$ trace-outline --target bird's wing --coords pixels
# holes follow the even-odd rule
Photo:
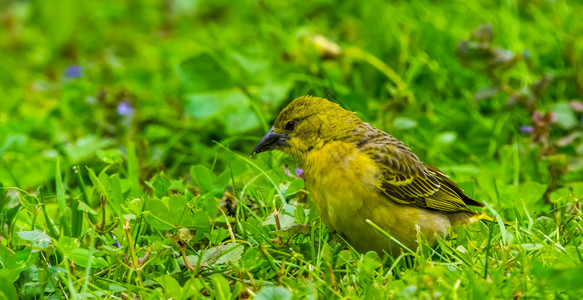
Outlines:
[[[414,153],[400,141],[384,132],[369,125],[368,133],[363,135],[361,141],[357,144],[357,148],[372,159],[377,164],[379,171],[378,188],[391,199],[399,203],[447,212],[468,211],[467,205],[483,206],[479,203],[469,198],[462,189],[453,182],[439,169],[421,162]]]

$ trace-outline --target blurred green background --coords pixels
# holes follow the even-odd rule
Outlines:
[[[410,2],[262,1],[85,1],[60,0],[56,1],[3,1],[1,7],[0,80],[0,154],[2,158],[0,182],[29,189],[51,181],[57,155],[68,165],[100,163],[96,150],[123,149],[128,139],[136,142],[142,167],[146,170],[164,170],[172,176],[183,176],[191,164],[223,162],[213,141],[218,141],[246,155],[285,104],[295,97],[308,94],[329,98],[358,113],[362,118],[400,138],[413,148],[424,160],[440,166],[461,165],[468,172],[495,172],[503,182],[508,172],[499,169],[513,147],[519,147],[523,155],[531,152],[528,135],[519,133],[520,126],[531,126],[534,110],[558,112],[550,133],[550,141],[581,130],[581,111],[568,106],[570,101],[580,99],[583,92],[583,20],[575,13],[583,8],[580,2],[550,1],[414,1]],[[501,47],[514,62],[493,80],[488,76],[493,66],[488,53],[472,50],[464,54],[480,66],[466,69],[456,52],[459,41],[470,39],[474,29],[483,23],[492,25],[494,47]],[[514,93],[532,93],[528,88],[546,75],[553,78],[546,91],[532,97],[531,105],[506,105]],[[582,140],[577,135],[572,142],[557,150],[575,163],[574,171],[581,169]],[[521,166],[530,162],[521,159],[520,179],[549,181],[545,167]],[[478,102],[473,97],[481,91],[491,92],[491,86],[505,86],[507,90],[491,94],[491,98]]]
[[[84,167],[97,171],[100,180],[121,179],[119,200],[163,198],[183,190],[189,201],[220,198],[227,184],[241,192],[239,201],[255,201],[249,210],[265,227],[268,212],[278,207],[274,190],[258,171],[244,160],[284,106],[296,97],[308,94],[328,98],[357,113],[362,119],[404,141],[424,161],[441,168],[477,199],[490,203],[506,219],[531,228],[535,217],[544,216],[555,244],[573,248],[558,256],[550,239],[535,240],[546,248],[532,247],[548,265],[579,259],[580,231],[580,200],[583,196],[583,7],[582,1],[497,1],[493,0],[475,1],[223,1],[151,0],[85,1],[1,0],[0,5],[0,184],[14,189],[0,217],[3,236],[9,237],[12,231],[39,228],[46,232],[44,220],[34,221],[41,210],[28,204],[24,194],[45,195],[50,214],[63,216],[77,207],[56,206],[85,195],[74,175],[73,166],[80,166],[85,183],[97,184]],[[294,180],[295,163],[280,153],[263,153],[250,161],[269,173],[277,184]],[[136,244],[146,247],[154,240],[164,238],[159,224],[149,220],[151,227],[135,230]],[[511,271],[526,282],[530,268],[542,285],[553,280],[539,262]],[[504,270],[492,281],[463,281],[484,295],[505,280]],[[227,236],[224,228],[219,235],[199,239],[201,249],[215,245]],[[88,206],[99,209],[99,186],[89,189]],[[496,296],[512,298],[515,286],[509,282]],[[553,285],[565,289],[576,287],[575,281],[558,280]],[[21,204],[29,211],[13,222]],[[273,278],[275,273],[253,273],[256,277]],[[242,224],[238,238],[249,239]],[[487,258],[474,257],[477,269]],[[457,274],[445,280],[457,286]],[[122,226],[115,229],[122,245]],[[499,250],[504,253],[507,241],[504,237]],[[510,260],[525,258],[518,251]],[[568,224],[566,235],[556,233]],[[251,250],[260,253],[253,239]],[[277,248],[268,248],[276,258]],[[328,267],[318,259],[322,271]],[[308,268],[310,260],[298,268]],[[341,295],[351,295],[349,287]]]

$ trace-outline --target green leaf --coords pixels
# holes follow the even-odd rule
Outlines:
[[[547,236],[549,236],[558,228],[558,224],[554,220],[550,218],[545,216],[541,216],[534,221],[533,228],[532,228],[535,233],[541,233]]]
[[[219,209],[219,200],[212,196],[203,196],[197,203],[197,208],[199,208],[205,211],[208,215],[209,216],[214,219],[217,217]]]
[[[222,228],[215,228],[217,229],[213,229],[210,233],[205,235],[211,244],[218,244],[222,242],[224,240],[229,237],[229,233],[226,229]]]
[[[69,237],[65,236],[61,236],[63,237],[60,237],[56,244],[57,248],[64,254],[67,255],[73,251],[75,249],[79,248],[79,244],[76,238]]]
[[[84,202],[79,202],[78,205],[78,210],[79,210],[92,215],[97,215],[97,212],[91,208]]]
[[[136,152],[135,143],[129,141],[127,145],[127,159],[128,177],[131,187],[131,191],[132,195],[139,195],[141,190],[139,178],[139,169],[137,156]]]
[[[244,251],[244,245],[242,244],[228,244],[225,248],[221,255],[217,260],[215,263],[218,264],[229,264],[240,260]]]
[[[228,264],[240,260],[244,251],[244,247],[243,244],[236,244],[230,243],[228,244],[221,245],[204,250],[200,264],[204,266],[211,266],[217,264]],[[191,265],[198,265],[198,256],[191,255],[186,257]]]
[[[107,164],[113,164],[121,161],[122,159],[122,155],[121,150],[117,149],[113,148],[115,149],[106,149],[108,150],[97,149],[96,152],[97,157]]]
[[[35,248],[46,249],[52,242],[52,238],[45,233],[37,229],[36,229],[32,231],[22,231],[18,232],[18,237],[24,240],[28,241],[32,243],[32,247]]]
[[[254,111],[252,110],[250,101],[246,95],[238,89],[233,90],[226,90],[202,93],[197,93],[189,94],[184,97],[185,112],[190,115],[198,119],[212,118],[216,119],[224,125],[228,134],[242,133],[259,126],[259,121]]]
[[[5,277],[0,277],[0,299],[19,299],[16,289],[14,285],[11,280]]]
[[[67,256],[76,264],[85,268],[87,268],[89,264],[89,258],[92,257],[91,268],[103,268],[108,267],[107,261],[103,258],[94,256],[96,252],[91,252],[90,250],[82,248],[74,248]]]
[[[54,5],[50,5],[42,1],[37,4],[41,25],[47,35],[47,40],[52,47],[54,51],[58,51],[68,42],[69,42],[75,31],[79,20],[84,13],[83,5],[79,5],[78,2],[71,0],[59,0],[54,2]]]
[[[474,193],[475,183],[474,181],[466,181],[464,182],[458,182],[459,185],[462,189],[470,198],[474,197]]]
[[[163,288],[165,292],[167,300],[168,299],[172,298],[177,299],[181,299],[182,297],[182,288],[176,279],[174,278],[170,275],[165,275],[155,278],[155,281],[159,283]]]
[[[409,129],[413,128],[417,126],[417,121],[415,121],[415,120],[403,117],[396,117],[393,123],[396,129],[403,130]]]
[[[172,210],[171,218],[167,220],[170,223],[178,225],[181,225],[188,221],[191,216],[190,210],[185,196],[179,195],[173,195],[169,197],[164,197],[162,200],[170,210]]]
[[[532,273],[538,278],[545,280],[545,283],[564,290],[570,291],[574,291],[583,289],[583,285],[581,283],[581,278],[583,278],[583,266],[580,265],[575,267],[569,268],[554,268],[544,267],[540,262],[536,261],[534,264]]]
[[[281,229],[285,229],[294,225],[294,217],[290,216],[289,215],[280,213],[278,216],[279,221],[281,228]],[[276,221],[273,213],[272,213],[262,222],[262,226],[271,225],[276,225]]]
[[[444,132],[438,135],[436,139],[436,141],[437,143],[446,145],[451,144],[455,142],[457,138],[457,133],[455,132],[447,131],[449,132]]]
[[[573,189],[574,196],[578,199],[583,199],[583,182],[577,182],[572,185]]]
[[[213,293],[214,299],[223,300],[230,300],[231,296],[231,291],[230,286],[228,282],[222,275],[218,274],[214,274],[210,276],[210,280],[211,284],[213,287]]]
[[[94,135],[88,135],[78,139],[75,143],[67,144],[64,148],[66,154],[72,164],[76,164],[85,160],[90,157],[94,155],[97,150],[110,146],[113,142],[111,140],[100,138]]]
[[[0,183],[0,211],[3,211],[4,209],[4,205],[8,202],[9,198],[7,193],[7,189],[5,188],[1,182]]]
[[[285,100],[293,86],[293,80],[287,79],[280,81],[275,81],[270,78],[267,78],[265,83],[259,94],[259,98],[264,102],[269,104],[273,107],[280,105],[283,100]]]
[[[291,300],[292,298],[292,293],[286,289],[282,287],[276,286],[265,286],[257,293],[254,299],[257,300]]]
[[[554,191],[550,194],[549,199],[551,202],[556,203],[560,201],[567,201],[568,199],[572,199],[572,197],[569,197],[572,193],[570,189],[566,188],[562,187],[564,188],[560,188]]]
[[[128,290],[124,287],[119,285],[112,284],[108,286],[108,288],[109,290],[117,293],[122,292]]]
[[[286,240],[292,237],[297,234],[309,234],[311,227],[310,225],[302,224],[294,224],[286,227],[281,230],[277,230],[273,231],[277,236],[282,238]]]
[[[198,229],[197,233],[207,232],[210,230],[211,220],[207,212],[203,210],[199,210],[194,212],[194,214],[190,215],[181,221],[181,225],[189,228]]]
[[[197,184],[201,186],[203,190],[208,192],[214,190],[214,183],[216,179],[216,175],[212,171],[206,167],[202,165],[196,165],[191,167],[190,173],[193,179]]]
[[[304,188],[305,182],[303,179],[299,178],[289,183],[289,184],[285,190],[281,190],[286,194],[286,197],[289,196],[296,194],[299,191]]]
[[[13,283],[19,279],[20,273],[24,270],[18,269],[12,269],[2,268],[4,269],[0,269],[0,282],[1,280],[0,285],[1,286],[4,283]],[[2,288],[0,287],[0,300],[1,298],[2,300],[1,293]]]
[[[146,203],[147,210],[151,212],[147,217],[147,222],[152,226],[157,229],[162,230],[168,230],[173,229],[175,224],[169,223],[168,220],[171,220],[173,217],[168,207],[162,201],[155,198],[149,198]]]
[[[162,197],[166,195],[168,195],[168,191],[170,188],[171,184],[170,180],[168,180],[163,172],[159,172],[161,173],[158,173],[148,182],[149,186],[153,188],[156,196],[161,198]]]
[[[250,108],[250,104],[249,100],[245,97],[246,101],[241,101],[241,103],[235,107],[229,108],[225,114],[221,116],[221,119],[226,126],[227,134],[234,134],[246,132],[258,127],[259,127],[260,123],[254,111]]]
[[[101,195],[106,196],[106,204],[112,211],[114,216],[119,217],[122,215],[121,210],[120,204],[115,201],[111,201],[110,196],[106,188],[109,184],[109,179],[105,176],[96,177],[95,173],[92,168],[87,167],[88,173],[92,183],[97,189]]]
[[[538,250],[544,248],[544,245],[540,244],[526,243],[524,244],[519,244],[518,246],[522,249],[528,251]]]
[[[124,209],[125,203],[124,198],[121,189],[121,183],[120,179],[119,174],[113,174],[109,179],[109,183],[110,193],[111,197],[109,197],[108,201],[113,203],[111,204],[118,209],[121,215],[122,214],[126,212],[128,212]]]
[[[574,112],[570,107],[569,103],[565,102],[566,103],[559,103],[551,106],[551,110],[555,115],[555,122],[561,127],[566,130],[568,130],[576,126],[578,122],[577,118]]]
[[[190,278],[184,285],[182,291],[182,295],[184,299],[187,299],[199,294],[199,290],[200,291],[205,288],[200,278]]]
[[[372,272],[375,269],[381,266],[382,264],[381,260],[377,252],[373,251],[369,251],[363,256],[362,266],[361,266],[364,270],[368,272]]]
[[[4,246],[4,245],[0,244],[0,264],[5,268],[13,269],[18,268],[17,259],[15,253]]]
[[[235,87],[237,84],[230,74],[219,62],[214,56],[208,53],[203,53],[183,61],[179,66],[178,71],[179,78],[185,83],[189,91],[198,91],[217,90]]]
[[[527,206],[532,207],[539,207],[544,204],[543,196],[547,189],[547,185],[532,181],[524,183],[518,187],[514,185],[505,185],[501,184],[500,187],[501,200],[507,203],[511,203],[517,199],[521,199]]]

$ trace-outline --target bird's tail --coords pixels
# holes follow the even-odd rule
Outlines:
[[[472,223],[473,222],[478,221],[495,222],[494,218],[493,218],[489,216],[485,213],[480,213],[482,214],[477,214],[471,218]],[[505,221],[503,221],[504,224],[508,226],[508,225],[512,225],[511,224]]]

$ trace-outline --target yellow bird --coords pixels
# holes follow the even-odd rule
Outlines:
[[[323,222],[332,230],[344,235],[352,246],[361,252],[373,250],[381,254],[385,251],[390,254],[399,254],[403,245],[415,252],[418,247],[418,238],[419,233],[427,238],[429,243],[435,243],[436,235],[445,236],[450,226],[468,223],[477,213],[468,209],[468,205],[480,207],[484,205],[468,197],[462,189],[437,168],[423,162],[401,141],[363,121],[354,114],[327,100],[318,97],[304,96],[294,100],[279,114],[273,126],[255,147],[252,154],[278,149],[298,160],[302,167],[313,202]],[[374,224],[393,237],[398,243],[388,237],[372,225]]]

